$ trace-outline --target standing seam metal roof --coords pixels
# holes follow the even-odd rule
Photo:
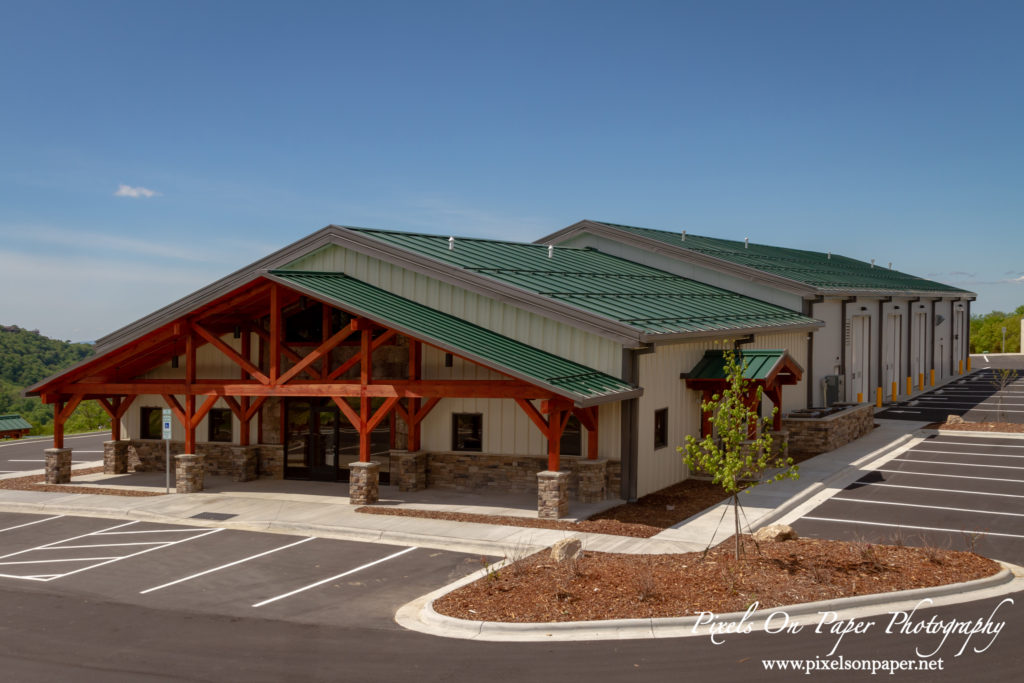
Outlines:
[[[376,318],[399,329],[404,329],[421,339],[481,360],[498,369],[532,382],[547,385],[559,393],[592,403],[637,392],[635,387],[615,377],[563,358],[378,288],[344,274],[279,270],[269,274],[284,282],[336,302],[338,306]]]
[[[27,429],[31,429],[32,425],[18,414],[7,414],[5,415],[0,415],[0,432]]]
[[[355,228],[349,228],[362,234],[440,262],[482,275],[566,304],[628,325],[648,335],[728,331],[756,328],[820,325],[817,321],[789,310],[595,250],[554,246],[551,258],[546,245],[456,237],[452,250],[445,236]]]
[[[590,221],[595,223],[729,262],[793,280],[822,290],[915,291],[926,291],[958,293],[965,290],[840,255],[750,243],[748,247],[744,242],[687,234],[684,242],[681,233],[596,221]]]

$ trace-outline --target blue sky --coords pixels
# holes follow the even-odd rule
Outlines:
[[[329,223],[531,241],[584,218],[840,253],[964,287],[980,294],[973,311],[1010,310],[1024,303],[1024,50],[1020,37],[1024,6],[1021,2],[530,2],[52,2],[0,3],[0,320],[66,339],[93,340]]]

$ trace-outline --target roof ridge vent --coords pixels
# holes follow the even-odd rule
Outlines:
[[[448,249],[450,250],[454,250],[455,240],[454,236],[449,236],[448,241]]]
[[[549,244],[547,250],[548,259],[553,258],[554,246]]]

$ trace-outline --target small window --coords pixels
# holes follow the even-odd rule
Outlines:
[[[214,408],[209,411],[208,416],[208,442],[233,442],[233,432],[232,413],[230,409]]]
[[[140,439],[162,439],[163,428],[162,427],[162,409],[151,407],[140,407]]]
[[[570,416],[562,433],[560,441],[560,454],[568,456],[577,456],[581,455],[581,427],[578,419],[574,416]]]
[[[452,451],[482,451],[482,414],[452,414]]]
[[[655,411],[654,416],[654,448],[659,449],[668,446],[668,409],[664,408]]]

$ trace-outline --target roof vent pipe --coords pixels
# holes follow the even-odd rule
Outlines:
[[[892,265],[893,265],[891,261],[889,262],[888,263],[888,267],[891,271],[892,269]]]
[[[686,237],[686,230],[683,230],[681,234],[681,241],[685,241]]]
[[[875,260],[873,257],[871,260],[871,268],[873,269],[875,265]]]
[[[749,248],[749,238],[745,238],[744,240],[745,244],[745,248]]]
[[[547,248],[548,254],[548,259],[553,258],[553,252],[554,248],[553,245],[548,245],[548,250]]]
[[[827,259],[830,260],[831,260],[831,251],[827,252]]]
[[[454,250],[455,238],[451,235],[448,239],[448,249],[450,250]]]

